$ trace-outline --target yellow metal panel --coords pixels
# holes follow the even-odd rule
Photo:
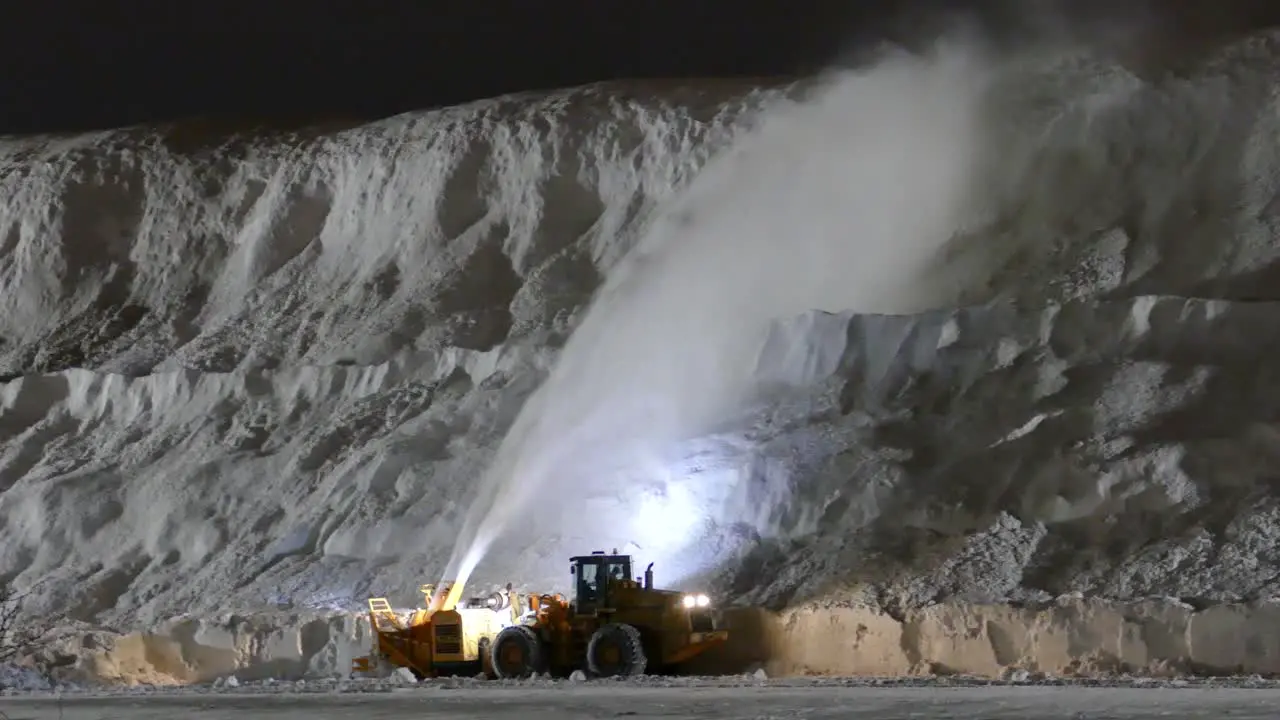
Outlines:
[[[506,611],[495,611],[485,608],[464,608],[456,611],[461,618],[463,630],[463,651],[466,661],[480,660],[479,644],[481,640],[486,638],[491,642],[502,629],[510,624],[511,614]]]

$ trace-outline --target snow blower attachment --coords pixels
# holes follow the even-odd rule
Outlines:
[[[500,678],[522,678],[543,673],[563,677],[580,668],[595,677],[642,675],[648,672],[677,670],[680,665],[728,639],[728,631],[720,628],[720,616],[706,596],[654,589],[652,563],[646,569],[643,582],[633,580],[631,556],[599,552],[571,558],[570,574],[574,577],[574,598],[571,603],[556,594],[533,597],[519,624],[502,629],[490,645],[492,673]]]
[[[706,596],[654,589],[651,562],[642,579],[631,579],[632,557],[600,552],[570,558],[575,597],[571,602],[557,594],[516,595],[511,585],[488,596],[469,599],[461,609],[456,607],[462,592],[461,584],[445,582],[439,587],[422,585],[426,606],[402,621],[383,597],[368,600],[374,652],[353,660],[352,674],[373,672],[380,662],[409,669],[419,678],[455,675],[521,678],[544,673],[564,677],[579,669],[598,677],[637,675],[653,671],[670,671],[728,638],[728,631],[720,628],[720,617]]]
[[[517,620],[510,587],[484,598],[472,598],[461,608],[456,607],[463,587],[454,583],[443,583],[438,589],[431,585],[420,586],[426,601],[425,608],[416,610],[405,620],[396,614],[385,598],[369,598],[368,603],[370,624],[373,631],[373,646],[371,655],[353,658],[351,675],[375,672],[379,663],[410,669],[418,679],[438,676],[492,674],[488,666],[488,646],[497,633]]]

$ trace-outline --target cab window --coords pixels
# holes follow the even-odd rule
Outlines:
[[[600,566],[594,563],[584,563],[579,567],[578,586],[578,593],[579,601],[588,603],[596,601],[599,597],[600,590],[598,573]]]

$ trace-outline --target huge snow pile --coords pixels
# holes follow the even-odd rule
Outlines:
[[[1280,473],[1273,294],[1280,173],[1279,37],[1257,36],[1225,50],[1190,75],[1147,81],[1081,54],[993,62],[957,48],[787,87],[705,82],[600,85],[545,95],[513,96],[356,127],[230,134],[195,125],[1,141],[0,182],[0,576],[72,621],[125,628],[271,608],[356,610],[369,593],[411,604],[419,584],[470,571],[473,588],[500,581],[563,589],[568,554],[614,547],[656,563],[661,584],[709,584],[725,602],[866,604],[896,616],[940,600],[1043,601],[1070,591],[1125,601],[1159,594],[1201,603],[1269,598],[1280,574]]]

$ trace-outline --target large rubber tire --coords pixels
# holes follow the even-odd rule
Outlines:
[[[543,656],[541,640],[530,627],[516,625],[505,628],[494,638],[490,650],[490,658],[494,674],[500,679],[519,679],[528,678],[543,671]]]
[[[592,675],[599,677],[632,676],[644,675],[647,667],[647,658],[644,651],[640,632],[630,624],[612,623],[601,627],[592,635],[587,648],[587,665]]]

